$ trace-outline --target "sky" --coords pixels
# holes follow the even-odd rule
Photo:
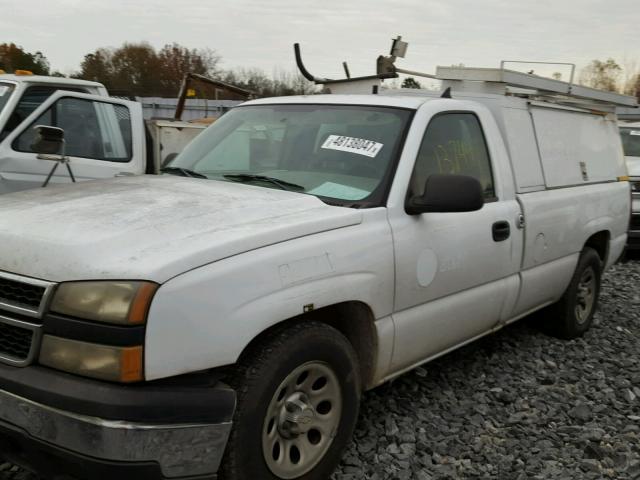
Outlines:
[[[159,48],[168,43],[176,42],[191,48],[212,48],[222,57],[221,68],[256,67],[272,73],[276,70],[295,71],[292,43],[300,42],[307,67],[316,77],[343,78],[342,62],[347,61],[353,76],[375,74],[375,60],[379,54],[388,54],[392,38],[401,35],[409,44],[406,58],[397,62],[397,67],[434,73],[436,65],[462,64],[479,67],[498,67],[501,60],[517,60],[571,62],[583,67],[593,59],[614,58],[621,64],[640,66],[640,6],[637,0],[315,0],[0,0],[0,42],[14,42],[29,51],[43,51],[53,69],[68,74],[78,69],[84,55],[100,47],[116,47],[125,42],[146,41]]]

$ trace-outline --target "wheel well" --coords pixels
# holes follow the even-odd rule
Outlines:
[[[349,341],[353,347],[358,357],[363,388],[367,389],[371,387],[376,362],[378,342],[373,313],[367,304],[356,301],[350,301],[323,307],[283,321],[262,332],[247,345],[240,356],[241,358],[266,336],[275,330],[286,328],[289,324],[313,320],[321,322],[331,326],[341,332]]]
[[[607,231],[601,231],[592,235],[585,243],[585,247],[589,247],[594,249],[598,254],[604,266],[605,262],[606,263],[608,255],[610,233]]]

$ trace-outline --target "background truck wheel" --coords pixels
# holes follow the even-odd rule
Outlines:
[[[575,271],[571,281],[563,296],[559,301],[544,312],[545,316],[544,324],[547,331],[551,334],[561,338],[568,339],[580,337],[590,328],[593,316],[596,310],[600,289],[602,264],[599,256],[593,248],[585,247],[581,254]]]
[[[226,480],[276,480],[283,479],[326,480],[338,464],[344,449],[351,437],[358,416],[361,386],[357,356],[348,340],[334,328],[319,322],[312,321],[301,323],[273,332],[242,357],[231,383],[237,390],[238,400],[234,423],[221,468],[221,479]]]

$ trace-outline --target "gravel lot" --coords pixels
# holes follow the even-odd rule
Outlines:
[[[355,439],[333,480],[434,479],[529,479],[640,478],[640,261],[636,259],[609,270],[604,280],[600,306],[594,326],[582,340],[563,341],[548,337],[535,329],[535,318],[518,323],[427,365],[365,395]],[[6,464],[0,466],[0,480],[34,480],[34,477]]]

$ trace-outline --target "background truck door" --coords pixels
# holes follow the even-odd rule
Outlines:
[[[141,105],[135,102],[64,91],[58,91],[52,95],[9,135],[0,145],[0,194],[24,189],[40,187],[53,166],[52,161],[38,159],[31,146],[35,133],[33,128],[37,125],[48,125],[62,128],[65,132],[66,155],[70,158],[70,164],[77,181],[144,173],[146,160],[144,138],[144,128]],[[67,183],[72,182],[65,168],[58,168],[50,183]]]
[[[394,316],[396,335],[391,371],[400,371],[489,331],[497,326],[507,302],[513,303],[517,294],[518,273],[521,257],[521,233],[516,226],[519,210],[513,191],[498,187],[510,173],[492,155],[500,156],[503,163],[509,163],[501,140],[499,149],[489,150],[483,125],[475,112],[438,112],[429,122],[419,148],[409,187],[409,195],[422,193],[426,179],[431,173],[461,174],[477,177],[484,189],[486,202],[480,211],[459,213],[426,213],[419,215],[409,215],[404,212],[390,213],[396,262],[396,282]],[[485,112],[493,136],[500,138],[495,123],[489,113]]]

